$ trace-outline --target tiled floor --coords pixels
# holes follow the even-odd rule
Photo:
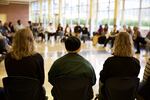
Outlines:
[[[36,48],[38,52],[42,54],[43,57],[45,62],[45,83],[44,85],[46,89],[47,94],[49,98],[49,100],[53,100],[50,92],[52,87],[48,82],[48,72],[53,62],[58,58],[66,54],[65,48],[63,43],[56,43],[52,42],[48,41],[50,42],[40,43],[36,43]],[[85,42],[87,43],[82,44],[82,49],[80,53],[83,56],[89,61],[90,61],[94,68],[96,73],[97,78],[97,82],[95,86],[93,87],[94,89],[94,94],[98,93],[98,85],[99,73],[101,70],[103,66],[104,61],[110,56],[111,56],[111,49],[110,51],[109,46],[105,48],[101,45],[92,46],[92,43],[89,41]],[[139,74],[140,79],[142,79],[144,67],[145,67],[145,64],[148,57],[144,57],[144,51],[142,51],[140,55],[135,55],[135,57],[139,59],[141,64],[141,68],[140,75]],[[6,74],[4,66],[4,62],[2,61],[0,64],[0,86],[2,86],[2,78],[6,76]]]

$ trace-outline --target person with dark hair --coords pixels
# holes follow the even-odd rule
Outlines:
[[[109,30],[108,24],[105,24],[104,27],[103,31],[105,35],[106,34],[108,33],[108,28]]]
[[[32,32],[33,30],[33,26],[31,21],[28,21],[28,27],[29,27]]]
[[[50,38],[50,37],[55,36],[56,32],[55,28],[52,23],[48,23],[50,24],[48,25],[45,32],[48,36],[48,42]]]
[[[14,26],[12,22],[9,22],[9,26],[10,30],[11,33],[15,33],[15,31]]]
[[[81,42],[77,37],[73,37],[71,36],[67,38],[65,42],[65,47],[68,53],[62,57],[56,60],[53,64],[48,74],[48,80],[50,84],[54,86],[56,78],[58,78],[58,77],[67,75],[69,77],[78,77],[79,79],[81,78],[85,78],[90,80],[91,87],[90,87],[92,91],[92,86],[96,83],[96,79],[95,72],[91,64],[84,58],[77,53],[80,51],[81,47]],[[54,100],[56,96],[54,90],[55,92],[55,87],[53,87],[52,91],[52,95],[54,98]],[[89,96],[92,100],[93,97],[93,94],[91,90],[89,94]]]
[[[55,40],[57,40],[57,36],[59,36],[60,40],[62,39],[63,35],[63,28],[60,23],[59,23],[57,28],[55,36]]]
[[[90,34],[87,27],[86,26],[85,24],[84,27],[82,29],[82,36],[81,39],[83,40],[84,44],[86,40],[90,38]]]
[[[38,37],[41,37],[41,42],[43,42],[45,38],[44,29],[43,25],[41,24],[43,23],[39,23],[38,30],[37,28],[38,33]]]
[[[65,28],[64,35],[70,37],[68,36],[72,36],[71,32],[72,33],[71,27],[67,24]]]
[[[22,23],[21,20],[17,20],[17,23],[15,27],[15,31],[17,31],[21,29],[25,28]]]
[[[133,39],[135,43],[136,49],[137,49],[136,54],[139,54],[140,52],[140,43],[145,44],[146,44],[146,43],[145,39],[141,36],[141,32],[140,32],[138,27],[135,26],[133,29],[134,30]]]
[[[9,23],[7,22],[5,22],[3,26],[2,35],[6,37],[9,44],[11,45],[12,43],[13,34],[10,33],[12,33],[10,27],[9,28]]]
[[[103,29],[102,25],[100,25],[98,30],[97,33],[97,34],[102,35],[103,31]]]
[[[81,26],[77,23],[77,24],[74,28],[74,32],[76,37],[80,38],[80,34],[82,31],[82,30]]]
[[[114,27],[112,31],[111,31],[109,36],[105,41],[104,46],[105,48],[107,44],[111,39],[111,47],[113,47],[114,42],[115,38],[119,32],[117,29],[117,25],[114,25]]]

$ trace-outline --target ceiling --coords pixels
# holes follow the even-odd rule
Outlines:
[[[8,0],[6,1],[10,1],[23,2],[27,2],[38,1],[36,0]]]
[[[15,3],[28,3],[34,1],[38,1],[36,0],[0,0],[0,4],[4,4]]]

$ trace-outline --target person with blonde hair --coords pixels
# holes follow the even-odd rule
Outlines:
[[[5,65],[6,71],[8,76],[20,76],[27,77],[31,78],[38,79],[41,85],[41,99],[42,97],[44,98],[40,100],[44,100],[45,98],[45,91],[42,86],[43,86],[44,82],[44,77],[45,79],[44,72],[44,61],[41,55],[35,51],[34,46],[34,40],[33,35],[30,29],[29,28],[25,29],[18,30],[14,37],[12,45],[12,49],[11,52],[6,55],[5,61]]]
[[[103,85],[100,88],[100,93],[105,96],[106,92],[105,94],[104,88],[106,80],[110,78],[117,77],[138,77],[140,70],[140,65],[139,60],[133,57],[133,44],[132,39],[129,33],[125,32],[120,32],[116,37],[115,39],[114,46],[113,56],[110,57],[104,62],[102,71],[100,73],[100,82],[103,83],[99,85]]]

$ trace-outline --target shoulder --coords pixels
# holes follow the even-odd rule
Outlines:
[[[41,54],[36,52],[36,53],[32,55],[32,57],[42,59],[43,61],[43,58]]]
[[[5,61],[10,60],[8,59],[12,59],[11,54],[9,52],[5,57]]]
[[[138,59],[134,57],[120,57],[116,56],[112,56],[108,58],[107,58],[105,62],[115,61],[124,60],[137,63],[139,64],[140,63]]]
[[[90,62],[86,59],[85,58],[78,54],[77,55],[79,58],[79,62],[84,65],[87,66],[91,67],[92,66]]]
[[[130,57],[130,61],[135,62],[135,63],[140,64],[140,62],[137,58],[133,57]]]
[[[118,58],[114,56],[110,56],[112,57],[108,57],[105,61],[105,62],[109,62],[114,60]]]

